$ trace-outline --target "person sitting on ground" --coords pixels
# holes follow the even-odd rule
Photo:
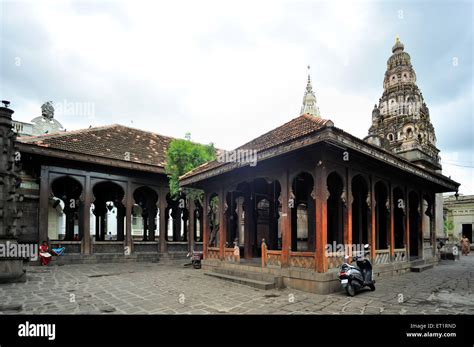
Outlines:
[[[41,245],[39,247],[39,256],[41,265],[47,266],[49,263],[51,259],[51,254],[49,253],[49,249],[48,245],[46,241],[43,241]]]

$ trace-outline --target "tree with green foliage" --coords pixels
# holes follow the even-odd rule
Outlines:
[[[167,157],[165,169],[169,180],[170,195],[172,199],[176,199],[179,194],[179,177],[184,174],[206,162],[214,160],[216,157],[215,149],[213,144],[205,145],[192,142],[191,139],[190,133],[186,133],[185,139],[175,139],[171,141],[167,151]],[[188,196],[193,195],[198,198],[199,193],[187,191]]]

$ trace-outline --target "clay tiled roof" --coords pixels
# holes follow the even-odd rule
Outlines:
[[[28,137],[18,137],[18,142],[26,144],[31,144],[39,147],[92,156],[160,167],[164,167],[166,159],[166,152],[169,144],[173,138],[116,124],[107,126],[36,136]]]
[[[259,153],[293,140],[307,135],[320,129],[326,126],[332,126],[334,125],[332,121],[306,114],[304,114],[266,133],[239,147],[235,150],[244,149],[255,150]],[[181,179],[189,178],[193,176],[227,164],[214,160],[214,161],[206,163],[194,169],[179,178]]]

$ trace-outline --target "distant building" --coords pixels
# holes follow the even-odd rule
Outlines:
[[[444,207],[443,212],[445,229],[446,235],[457,240],[461,239],[462,235],[467,236],[472,244],[473,240],[474,209],[474,195],[461,195],[457,198],[453,195],[444,198]]]

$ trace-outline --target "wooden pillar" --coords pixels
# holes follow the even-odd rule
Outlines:
[[[405,239],[406,249],[407,259],[409,262],[410,258],[410,208],[408,191],[407,187],[405,187],[406,207],[406,221],[405,219],[406,225],[406,232]]]
[[[251,183],[249,186],[249,191],[246,192],[244,197],[245,199],[245,208],[244,213],[245,217],[244,224],[244,258],[248,259],[252,258],[253,254],[252,255],[251,238],[255,232],[254,209],[254,201],[252,198],[253,189],[253,185]]]
[[[82,253],[87,255],[91,253],[91,247],[90,224],[90,209],[91,205],[92,195],[90,180],[90,176],[87,175],[85,178],[84,195],[83,207],[82,216],[82,227],[83,231],[82,234],[81,249]]]
[[[124,239],[124,222],[125,214],[126,210],[122,203],[117,205],[119,206],[116,206],[117,210],[117,240],[123,241]]]
[[[436,256],[437,252],[436,237],[436,227],[435,229],[436,223],[436,206],[437,208],[436,201],[436,195],[433,195],[432,199],[431,197],[432,204],[430,212],[431,216],[430,217],[430,235],[432,244],[432,248],[433,256]]]
[[[41,167],[40,187],[39,210],[39,222],[38,243],[42,243],[43,241],[47,241],[48,237],[48,230],[49,196],[50,189],[49,174],[49,167],[45,166]]]
[[[203,258],[206,259],[207,257],[207,252],[209,237],[209,218],[208,213],[209,209],[208,204],[209,206],[209,194],[205,192],[204,193],[203,204],[202,206],[203,210],[202,215],[203,231]]]
[[[323,163],[320,161],[316,167],[316,183],[316,236],[315,259],[315,264],[317,272],[326,272],[328,269],[328,259],[326,254],[327,236],[327,201],[329,194],[327,187],[327,171]]]
[[[167,253],[166,233],[167,233],[166,213],[167,203],[166,197],[168,192],[165,188],[159,190],[159,203],[158,201],[160,214],[159,217],[159,237],[160,253],[163,254]]]
[[[422,259],[424,258],[424,238],[423,221],[424,217],[423,196],[423,191],[420,190],[418,193],[419,194],[418,205],[419,211],[418,236],[418,257]]]
[[[376,221],[376,209],[375,188],[375,181],[373,177],[371,175],[370,180],[370,197],[371,209],[370,207],[371,213],[371,231],[370,240],[371,258],[373,263],[375,262],[376,254],[376,230],[377,226]]]
[[[219,191],[219,237],[220,259],[224,260],[225,256],[225,248],[227,229],[227,220],[226,215],[227,209],[226,196],[226,192],[222,187]]]
[[[390,219],[389,223],[390,229],[389,228],[390,234],[389,240],[390,250],[390,256],[391,260],[394,260],[395,254],[394,249],[395,251],[395,234],[394,236],[395,230],[395,224],[394,213],[395,209],[393,195],[393,188],[392,184],[389,184],[389,192],[388,192],[390,207]]]
[[[282,206],[281,223],[282,249],[281,265],[285,267],[289,265],[289,259],[291,247],[291,210],[289,207],[289,195],[290,190],[288,172],[286,171],[280,176],[281,188],[281,202]]]
[[[348,256],[352,257],[352,242],[353,238],[352,231],[352,212],[353,214],[352,207],[353,201],[352,188],[352,184],[351,180],[352,176],[351,170],[347,167],[346,174],[346,213],[344,217],[345,222],[344,233],[345,233],[344,237],[344,241],[348,248]]]
[[[189,250],[191,253],[194,249],[195,237],[195,230],[196,226],[195,221],[195,213],[194,215],[195,209],[195,204],[194,200],[190,198],[189,201],[187,208],[188,208],[188,220],[189,222],[187,230],[188,232],[188,242]]]
[[[99,213],[97,209],[98,209],[97,205],[95,205],[94,216],[95,214],[95,241],[99,241],[100,239],[100,217]],[[97,201],[96,202],[97,204]]]
[[[126,202],[126,239],[124,243],[124,246],[128,246],[131,254],[133,251],[132,228],[132,214],[133,200],[133,196],[132,185],[130,181],[128,181],[127,184],[125,200]]]

